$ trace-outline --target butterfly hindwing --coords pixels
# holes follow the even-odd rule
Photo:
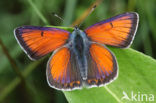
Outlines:
[[[96,43],[92,43],[89,48],[88,59],[88,74],[86,82],[87,84],[88,85],[92,87],[93,86],[98,86],[103,85],[109,82],[117,77],[117,68],[118,70],[117,62],[114,55],[104,46]]]
[[[139,17],[138,19],[138,14],[134,12],[130,12],[132,13],[125,13],[111,18],[100,22],[93,25],[87,28],[85,31],[88,37],[93,41],[98,42],[104,44],[113,46],[123,48],[130,46],[131,42],[132,44],[133,38],[134,38],[138,23]]]
[[[70,90],[77,88],[81,88],[82,84],[81,78],[77,63],[76,64],[75,56],[72,51],[70,51],[67,47],[63,47],[60,49],[56,50],[52,56],[49,60],[47,66],[47,80],[50,86],[55,88],[59,90]]]
[[[16,38],[18,42],[31,59],[34,60],[38,59],[47,54],[51,52],[57,48],[65,44],[69,36],[69,32],[64,30],[50,27],[46,27],[30,26],[22,26],[24,27],[19,27],[15,29],[14,33]]]

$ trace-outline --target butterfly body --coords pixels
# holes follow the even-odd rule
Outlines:
[[[49,53],[54,51],[47,64],[47,71],[46,69],[47,80],[50,87],[60,90],[67,90],[65,91],[76,89],[81,89],[84,85],[88,87],[96,87],[105,85],[110,82],[117,78],[118,74],[118,66],[116,58],[114,55],[105,45],[108,45],[120,48],[125,48],[129,47],[133,40],[135,35],[138,23],[139,17],[138,19],[138,14],[134,12],[125,13],[100,22],[93,25],[89,27],[83,31],[76,27],[75,27],[73,32],[69,32],[65,30],[51,27],[26,26],[19,27],[15,29],[14,33],[16,38],[18,42],[22,48],[30,58],[30,59],[35,60],[39,59]]]
[[[76,26],[74,30],[71,34],[71,38],[69,40],[69,47],[70,51],[74,53],[76,61],[78,65],[78,67],[80,70],[80,74],[83,80],[86,80],[87,78],[87,68],[88,70],[87,61],[86,54],[87,54],[89,43],[89,41],[85,33],[77,27]]]

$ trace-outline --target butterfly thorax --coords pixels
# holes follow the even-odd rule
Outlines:
[[[80,28],[75,28],[71,35],[70,39],[69,39],[71,51],[73,52],[76,58],[77,63],[80,69],[80,73],[83,80],[86,80],[87,78],[87,64],[86,53],[88,46],[88,40],[86,34],[82,31],[78,29]]]

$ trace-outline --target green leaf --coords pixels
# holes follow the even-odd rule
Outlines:
[[[140,100],[142,94],[146,94],[147,98],[147,101],[146,101],[146,97],[144,95],[143,102],[148,102],[151,95],[156,95],[156,78],[154,77],[156,73],[156,60],[152,59],[152,58],[134,50],[129,48],[130,49],[120,49],[109,47],[109,48],[115,55],[117,59],[119,67],[119,71],[118,78],[107,86],[90,88],[90,89],[85,88],[81,90],[77,90],[66,92],[64,92],[65,95],[69,103],[118,103],[116,102],[123,103],[127,102],[130,103],[138,103],[138,100]],[[123,91],[126,93],[131,100],[131,101],[124,99],[126,100],[121,100],[121,99],[123,96]],[[132,94],[136,94],[136,100],[135,100],[131,98],[132,92],[134,93]]]
[[[47,25],[45,26],[50,27],[57,28],[66,30],[70,32],[71,32],[75,29],[72,27],[70,27],[58,26]]]

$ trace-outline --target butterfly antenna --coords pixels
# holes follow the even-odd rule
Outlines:
[[[89,12],[84,20],[82,21],[81,22],[78,27],[80,27],[88,16],[95,10],[96,6],[97,5],[94,5]]]
[[[63,19],[58,15],[56,13],[52,13],[52,15],[58,18],[62,21],[64,21],[64,19]]]

